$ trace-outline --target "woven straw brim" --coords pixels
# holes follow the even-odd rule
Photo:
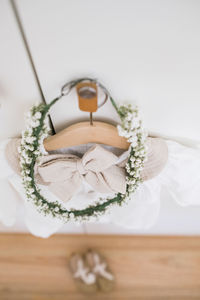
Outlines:
[[[148,138],[147,141],[148,150],[147,155],[147,160],[144,164],[144,168],[142,171],[142,179],[145,181],[153,178],[157,176],[164,168],[167,162],[168,158],[168,148],[166,143],[163,139],[157,138]]]
[[[153,178],[157,176],[164,168],[167,162],[168,158],[168,148],[166,143],[163,139],[157,138],[148,138],[147,141],[148,150],[147,153],[147,160],[144,165],[144,169],[142,171],[142,177],[143,181],[145,181]],[[9,164],[16,173],[20,175],[20,171],[19,158],[18,148],[20,144],[21,139],[19,138],[14,138],[16,139],[11,139],[9,143],[6,145],[5,154],[7,160]],[[41,181],[38,177],[36,181]],[[44,184],[43,182],[40,183]]]

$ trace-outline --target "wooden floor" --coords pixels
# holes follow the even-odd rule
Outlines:
[[[122,236],[101,236],[57,235],[46,240],[33,237],[29,235],[22,235],[2,234],[0,237],[0,300],[77,300],[81,299],[102,300],[135,300],[139,299],[152,300],[162,299],[185,300],[200,299],[200,238],[190,237],[144,237]],[[91,296],[80,294],[76,289],[67,267],[68,258],[73,251],[82,251],[90,247],[95,248],[106,256],[113,271],[116,276],[116,288],[112,293],[108,294],[99,293]]]

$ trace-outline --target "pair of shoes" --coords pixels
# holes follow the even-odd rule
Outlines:
[[[78,289],[83,292],[92,293],[96,292],[99,290],[104,292],[108,292],[112,290],[114,286],[114,277],[108,266],[106,261],[104,257],[97,252],[93,250],[89,250],[83,255],[76,253],[72,255],[69,261],[69,267],[75,281]]]

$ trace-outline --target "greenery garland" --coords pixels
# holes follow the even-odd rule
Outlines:
[[[22,134],[21,144],[19,148],[21,172],[23,183],[28,201],[29,200],[37,207],[38,211],[44,214],[61,219],[65,222],[76,219],[82,220],[91,216],[97,216],[100,214],[104,213],[107,208],[115,204],[120,205],[131,197],[141,182],[141,178],[140,174],[146,159],[146,145],[145,143],[147,135],[142,126],[142,123],[138,113],[138,108],[134,107],[130,104],[117,106],[114,100],[110,98],[111,101],[121,120],[121,125],[117,125],[118,131],[120,136],[124,136],[131,143],[129,157],[126,166],[126,194],[117,193],[114,198],[108,199],[101,199],[96,203],[84,209],[77,210],[73,209],[68,210],[61,204],[58,201],[50,202],[42,196],[39,188],[36,184],[34,176],[34,172],[35,164],[39,162],[41,156],[47,154],[43,146],[43,141],[48,135],[49,130],[47,117],[50,109],[60,98],[58,97],[48,104],[40,104],[32,107],[27,116],[27,125],[26,129]]]

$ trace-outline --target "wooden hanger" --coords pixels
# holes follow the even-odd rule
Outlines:
[[[125,138],[118,135],[118,132],[116,127],[110,124],[103,122],[92,121],[92,113],[97,111],[98,107],[97,102],[97,87],[96,83],[92,82],[81,82],[76,85],[77,95],[78,93],[79,106],[80,110],[90,112],[90,122],[80,122],[70,126],[61,131],[55,135],[51,136],[44,140],[44,146],[47,151],[57,150],[63,148],[75,146],[82,144],[93,143],[103,144],[111,146],[118,148],[128,150],[129,144]],[[104,102],[104,104],[107,98],[107,94]]]

